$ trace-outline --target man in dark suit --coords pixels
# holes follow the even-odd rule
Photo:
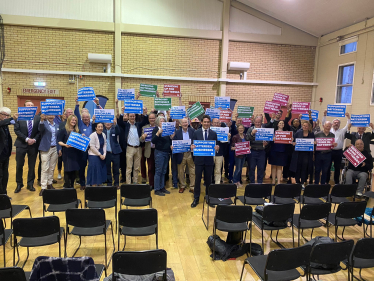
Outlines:
[[[194,192],[195,178],[195,167],[193,159],[191,152],[185,152],[183,153],[177,153],[173,155],[178,166],[178,175],[180,186],[179,193],[183,193],[186,187],[185,172],[186,166],[188,166],[190,178],[190,192]],[[175,133],[174,140],[191,140],[192,141],[195,130],[188,126],[188,118],[183,118],[181,122],[181,126]]]
[[[38,148],[40,139],[40,133],[38,128],[40,121],[40,116],[36,114],[33,120],[25,121],[17,121],[14,126],[14,131],[17,136],[14,146],[16,146],[16,178],[17,186],[14,192],[16,193],[20,192],[23,186],[23,170],[25,159],[26,153],[28,158],[28,166],[27,189],[30,191],[35,191],[34,185],[35,175],[35,166],[38,152]],[[29,100],[27,100],[24,105],[26,107],[31,107],[35,105]]]
[[[206,188],[206,195],[209,186],[210,186],[212,179],[213,170],[214,162],[214,156],[194,156],[195,170],[195,177],[194,199],[191,205],[192,208],[196,207],[199,203],[200,191],[200,187],[202,176],[203,171],[204,173],[204,180]],[[204,115],[202,119],[202,127],[194,132],[193,139],[192,141],[199,140],[213,140],[217,142],[217,135],[214,131],[210,129],[211,120],[209,115]],[[215,151],[219,151],[219,147],[217,144],[215,147]],[[191,151],[195,148],[194,144],[191,145]]]
[[[7,194],[7,186],[9,174],[8,170],[9,164],[9,160],[12,150],[12,140],[11,136],[9,132],[8,125],[14,124],[18,117],[17,113],[13,115],[13,119],[10,115],[12,111],[6,107],[2,107],[0,110],[0,194]]]
[[[374,127],[373,123],[371,123],[369,124],[372,130],[372,132],[364,132],[366,131],[366,127],[357,127],[357,132],[350,132],[351,126],[351,124],[348,125],[348,130],[345,135],[345,138],[350,139],[352,145],[355,145],[356,140],[361,138],[364,144],[364,150],[365,150],[369,153],[371,153],[370,146],[370,141],[374,139]]]

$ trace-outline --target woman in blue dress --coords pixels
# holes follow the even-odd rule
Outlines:
[[[96,127],[96,131],[90,135],[90,147],[88,153],[88,159],[89,165],[88,163],[87,180],[87,185],[91,186],[95,186],[100,185],[106,182],[107,177],[106,160],[105,162],[106,154],[106,137],[103,133],[103,123],[98,123]]]

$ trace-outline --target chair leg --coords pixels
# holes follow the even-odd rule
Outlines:
[[[244,260],[242,270],[241,272],[240,281],[242,280],[244,270],[245,264],[246,263]]]
[[[291,225],[292,233],[293,247],[294,248],[295,247],[294,238],[294,233],[293,224]]]
[[[215,259],[215,237],[216,231],[215,224],[213,224],[213,251],[212,256],[214,262]]]
[[[81,236],[79,236],[79,246],[78,247],[72,256],[73,257],[74,257],[80,248],[81,244]]]
[[[105,256],[105,275],[107,278],[107,266],[108,268],[107,259],[107,244],[106,237],[106,233],[104,233],[104,248],[105,254],[104,252]]]
[[[6,266],[6,258],[5,254],[6,256],[5,251],[5,244],[4,242],[3,249],[3,253],[4,265],[4,269]]]
[[[264,238],[263,234],[264,236],[263,229],[262,227],[261,231],[262,233],[262,248],[265,254],[264,245]]]
[[[23,269],[25,265],[26,264],[29,257],[29,247],[27,247],[27,256],[23,265],[22,268]]]
[[[30,218],[32,218],[31,210],[30,207],[27,207],[27,208],[29,211]]]
[[[298,248],[300,245],[300,228],[298,228]]]
[[[156,233],[156,249],[158,249],[158,228],[157,226]]]
[[[337,232],[338,226],[335,226],[335,242],[337,242]]]
[[[59,256],[61,259],[61,243],[62,242],[58,241],[59,249]]]
[[[207,214],[208,212],[207,219],[207,224],[205,223],[204,218],[204,213],[205,201],[206,201],[204,197],[202,212],[202,219],[205,226],[208,231],[209,221],[209,206],[207,203]]]
[[[124,235],[124,246],[122,250],[123,251],[124,251],[126,244],[126,235]]]
[[[118,247],[117,248],[119,252],[120,246],[120,237],[122,233],[121,234],[121,230],[119,227],[118,238]]]

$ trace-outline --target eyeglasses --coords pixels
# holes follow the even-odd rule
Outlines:
[[[1,112],[0,114],[6,116],[10,116],[10,114],[3,113]]]

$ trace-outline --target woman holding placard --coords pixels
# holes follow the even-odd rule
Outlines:
[[[242,168],[243,168],[246,157],[245,156],[247,155],[236,155],[235,153],[235,170],[233,178],[233,183],[240,187],[242,186],[240,182],[241,182],[242,172]],[[245,142],[246,141],[244,133],[245,129],[244,125],[240,124],[241,125],[237,125],[238,134],[235,135],[232,139],[231,146],[231,150],[235,151],[236,149],[235,143]]]
[[[103,132],[104,126],[101,122],[96,125],[96,131],[90,135],[90,142],[88,154],[88,163],[89,161],[87,172],[87,186],[93,186],[100,185],[105,182],[106,182],[107,178],[106,157],[106,136]]]

